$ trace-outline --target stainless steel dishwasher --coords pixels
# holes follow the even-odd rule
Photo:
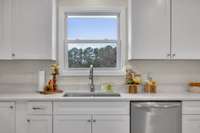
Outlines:
[[[131,133],[181,133],[181,103],[179,102],[132,102],[131,105]]]

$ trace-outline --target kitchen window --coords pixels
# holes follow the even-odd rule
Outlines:
[[[59,24],[59,36],[60,40],[59,47],[59,62],[61,65],[61,74],[66,75],[88,75],[88,69],[92,64],[95,68],[95,74],[100,75],[105,75],[109,74],[113,75],[123,74],[123,62],[124,60],[122,54],[123,53],[121,31],[122,27],[121,20],[122,14],[118,11],[103,11],[105,10],[97,11],[89,11],[61,11],[62,15],[61,14],[60,19],[65,18]]]

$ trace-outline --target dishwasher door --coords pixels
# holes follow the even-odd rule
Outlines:
[[[181,133],[181,103],[179,102],[132,102],[131,105],[131,133]]]

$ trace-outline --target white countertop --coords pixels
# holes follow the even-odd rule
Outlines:
[[[174,100],[181,101],[185,101],[189,100],[193,101],[196,100],[200,100],[200,94],[185,93],[175,94],[164,93],[152,94],[131,94],[123,93],[122,92],[121,97],[62,97],[64,93],[60,94],[44,95],[37,93],[12,93],[6,94],[0,94],[0,101],[16,101],[20,100],[27,101],[158,101],[163,100],[170,101]]]

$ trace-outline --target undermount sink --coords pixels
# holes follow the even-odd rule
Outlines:
[[[118,93],[110,93],[96,92],[82,93],[78,92],[80,93],[66,93],[62,96],[65,97],[120,97],[120,94]]]

